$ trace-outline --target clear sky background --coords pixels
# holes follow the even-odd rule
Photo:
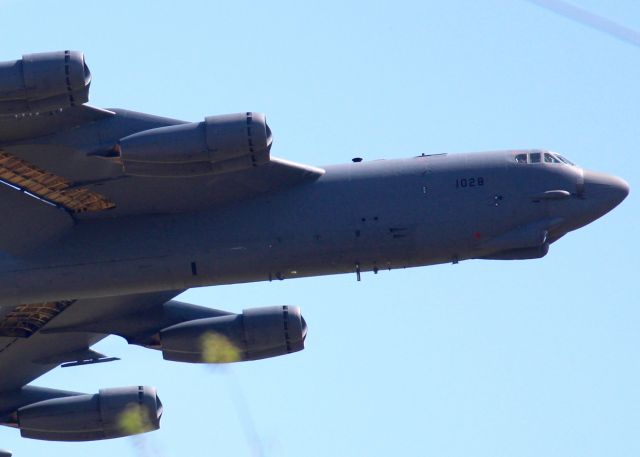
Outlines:
[[[640,158],[640,48],[566,19],[525,0],[369,1],[96,1],[0,0],[0,60],[18,59],[23,53],[69,49],[83,50],[93,74],[91,105],[119,107],[195,121],[207,115],[253,110],[267,113],[275,137],[273,155],[314,165],[345,162],[358,155],[368,160],[432,153],[540,147],[556,150],[583,167],[621,175],[631,184],[631,196],[611,214],[554,244],[545,259],[519,262],[480,261],[363,275],[362,283],[350,275],[190,290],[181,300],[236,312],[247,307],[287,304],[301,306],[309,327],[306,351],[285,357],[221,368],[165,362],[158,352],[131,346],[115,336],[99,344],[96,349],[124,360],[108,364],[53,370],[34,384],[94,393],[103,386],[154,385],[166,407],[160,431],[138,437],[100,442],[62,444],[21,439],[17,430],[0,428],[0,447],[12,449],[15,456],[293,456],[584,457],[640,456],[640,306],[638,293]],[[640,28],[640,1],[573,0],[575,4],[635,29]]]

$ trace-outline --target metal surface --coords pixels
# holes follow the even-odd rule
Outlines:
[[[109,334],[118,334],[133,344],[162,350],[162,336],[194,355],[192,361],[203,362],[202,339],[210,329],[233,340],[246,352],[254,342],[258,352],[244,359],[268,357],[301,349],[307,327],[299,313],[292,317],[287,308],[276,313],[265,311],[248,312],[248,318],[168,300],[189,287],[350,273],[422,266],[473,259],[527,259],[543,257],[561,237],[603,216],[623,201],[629,192],[628,184],[619,178],[579,168],[554,152],[537,150],[431,155],[394,160],[358,161],[319,168],[270,157],[270,131],[264,122],[261,160],[251,158],[253,136],[236,132],[237,122],[218,123],[216,134],[231,152],[239,150],[251,164],[203,174],[159,173],[143,176],[129,176],[118,157],[118,144],[133,148],[145,160],[156,160],[152,139],[158,134],[172,145],[162,144],[163,154],[180,163],[213,163],[212,143],[191,136],[194,127],[182,121],[122,110],[105,111],[87,107],[61,108],[50,112],[0,119],[0,177],[14,186],[0,189],[0,208],[8,217],[0,233],[0,385],[0,414],[9,426],[17,410],[36,401],[66,397],[77,394],[30,387],[25,385],[62,362],[74,366],[106,360],[89,347]],[[183,154],[181,138],[188,137],[191,145]],[[70,403],[59,400],[47,412]]]
[[[72,212],[77,213],[88,211],[101,211],[113,208],[115,204],[96,192],[91,191],[85,187],[72,187],[72,183],[66,179],[41,169],[26,161],[0,150],[0,180],[15,186],[22,190],[53,204],[59,205]]]

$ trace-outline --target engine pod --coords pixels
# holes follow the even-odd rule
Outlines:
[[[101,389],[97,395],[79,395],[42,401],[20,408],[17,413],[18,424],[22,437],[52,441],[79,441],[98,440],[128,436],[158,429],[162,411],[162,405],[154,388],[141,386],[119,388]]]
[[[237,314],[192,320],[163,329],[160,333],[160,345],[165,359],[169,360],[196,363],[222,363],[254,360],[283,355],[304,349],[304,341],[306,337],[306,325],[298,307],[278,306],[244,310],[242,314]]]
[[[248,309],[243,311],[244,323],[244,336],[246,344],[246,356],[248,360],[256,360],[299,351],[303,349],[306,336],[306,324],[300,313],[300,307],[272,307]]]
[[[207,117],[203,122],[182,124],[152,129],[136,133],[120,140],[117,149],[126,174],[142,176],[169,177],[194,176],[235,171],[254,167],[268,162],[272,136],[263,113],[242,113]]]
[[[91,74],[85,62],[84,55],[77,51],[59,51],[24,55],[22,59],[0,63],[0,115],[7,115],[42,112],[79,105],[87,102],[91,78]]]

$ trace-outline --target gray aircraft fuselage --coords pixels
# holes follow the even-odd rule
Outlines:
[[[0,259],[0,305],[96,297],[165,290],[180,290],[196,286],[215,285],[429,265],[475,258],[532,258],[544,256],[549,243],[605,214],[625,198],[629,187],[623,180],[563,163],[516,163],[514,151],[423,156],[408,159],[367,161],[325,167],[326,172],[319,179],[241,202],[191,213],[82,220],[66,235],[20,260],[9,256]]]
[[[606,214],[626,197],[630,188],[621,178],[581,169],[556,153],[540,150],[428,155],[398,160],[361,161],[318,168],[271,157],[272,134],[263,113],[247,112],[208,116],[199,122],[188,122],[120,109],[107,110],[87,105],[91,75],[81,52],[71,50],[24,55],[21,60],[0,62],[0,199],[5,216],[0,243],[0,361],[4,370],[0,382],[0,425],[18,428],[24,438],[58,441],[83,441],[115,438],[159,429],[163,408],[154,387],[138,386],[100,389],[95,395],[28,385],[34,379],[57,366],[74,367],[116,360],[90,348],[106,335],[118,335],[131,344],[161,351],[163,359],[188,363],[230,363],[275,357],[303,350],[308,328],[299,307],[287,305],[253,308],[234,313],[172,300],[183,290],[193,287],[347,273],[403,268],[473,259],[533,259],[545,256],[552,242]],[[128,426],[131,411],[141,426]]]

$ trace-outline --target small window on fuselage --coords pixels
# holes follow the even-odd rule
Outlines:
[[[515,156],[515,159],[516,163],[521,163],[526,164],[527,162],[527,154],[519,154]]]
[[[535,152],[530,154],[530,163],[540,163],[541,161],[541,153],[537,152]]]

